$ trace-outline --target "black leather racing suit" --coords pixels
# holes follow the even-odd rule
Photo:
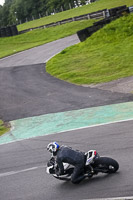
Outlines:
[[[79,151],[72,150],[71,148],[65,146],[61,146],[59,150],[57,151],[56,156],[56,161],[58,165],[60,173],[61,174],[65,173],[64,172],[64,169],[63,162],[66,163],[68,163],[74,166],[75,166],[73,173],[71,176],[71,179],[72,183],[78,183],[85,178],[84,173],[84,169],[85,157],[84,153],[83,153]]]

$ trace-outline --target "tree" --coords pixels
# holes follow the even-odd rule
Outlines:
[[[2,6],[0,4],[0,27],[4,26],[3,25],[2,22],[3,24],[2,19]]]
[[[5,0],[5,2],[3,6],[1,7],[0,12],[0,16],[1,14],[0,19],[1,19],[0,26],[2,27],[6,26],[10,24],[9,21],[9,13],[10,7],[13,1],[14,0]]]
[[[7,4],[8,5],[4,5],[2,9],[2,25],[4,26],[9,25],[9,7],[11,7]]]
[[[67,10],[74,7],[74,0],[33,0],[5,0],[5,4],[4,5],[0,7],[0,26],[5,26],[18,23],[18,22],[22,22],[22,23],[26,21],[26,18],[28,21],[38,17],[39,19],[40,15],[42,16],[53,13],[54,12],[60,12],[64,10]],[[85,3],[85,0],[81,0],[82,3]]]

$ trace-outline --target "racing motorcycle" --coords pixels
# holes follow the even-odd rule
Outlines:
[[[85,153],[85,161],[84,170],[84,174],[86,174],[88,178],[90,178],[94,175],[96,175],[99,173],[104,173],[109,174],[114,173],[119,169],[119,165],[117,161],[111,158],[107,157],[102,157],[98,154],[96,150],[89,150],[89,151]],[[54,177],[60,180],[67,180],[65,181],[71,180],[71,175],[73,172],[74,168],[75,167],[67,163],[63,163],[64,167],[64,174],[62,175],[58,175],[56,174],[58,170],[58,165],[57,165],[55,157],[50,157],[52,158],[48,161],[46,171],[47,173],[52,175]]]

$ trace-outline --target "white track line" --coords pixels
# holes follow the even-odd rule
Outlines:
[[[130,197],[118,197],[114,198],[116,197],[112,198],[104,198],[90,199],[81,199],[84,200],[133,200],[133,196],[128,196]]]
[[[45,166],[37,166],[39,167],[34,167],[21,170],[16,171],[12,171],[3,173],[0,173],[0,177],[4,177],[14,175],[16,174],[25,172],[35,170],[37,169],[47,167]]]

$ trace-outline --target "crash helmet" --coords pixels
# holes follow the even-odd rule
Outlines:
[[[51,142],[53,143],[49,143],[47,147],[47,150],[51,153],[56,153],[58,150],[60,146],[59,145],[57,142]]]

